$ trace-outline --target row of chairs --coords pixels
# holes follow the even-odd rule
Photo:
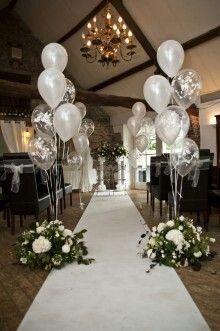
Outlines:
[[[200,213],[204,213],[204,225],[207,229],[209,221],[210,208],[212,205],[216,206],[220,206],[220,190],[212,190],[211,177],[214,154],[209,152],[211,150],[200,150],[200,156],[199,177],[197,185],[195,187],[192,185],[193,179],[185,176],[182,181],[179,178],[178,185],[178,192],[180,188],[182,184],[182,196],[177,195],[177,203],[178,213],[180,214],[184,212],[197,213],[197,222],[200,223]],[[151,157],[150,172],[150,180],[147,184],[147,202],[149,202],[149,195],[152,209],[154,212],[155,206],[155,199],[159,200],[160,206],[160,216],[162,216],[162,204],[164,200],[169,206],[169,218],[172,219],[172,211],[174,207],[174,202],[170,177],[167,170],[169,159],[168,153],[160,156]]]
[[[61,163],[58,163],[58,171],[60,184],[58,189],[54,190],[55,185],[54,176],[50,173],[45,174],[32,163],[27,153],[7,153],[0,159],[1,177],[0,184],[2,188],[0,207],[4,212],[4,216],[7,220],[7,225],[11,227],[11,233],[15,235],[15,217],[17,214],[20,218],[20,226],[23,227],[23,218],[29,215],[34,215],[37,222],[39,219],[39,215],[43,212],[47,210],[47,219],[50,220],[51,216],[51,202],[55,205],[56,197],[59,201],[60,213],[64,212],[62,207],[66,208],[66,196],[70,195],[70,205],[72,206],[72,184],[65,184],[64,180],[63,169]],[[14,176],[19,176],[20,183],[17,192],[13,192],[12,185]],[[51,178],[49,186],[45,180],[45,175]],[[13,173],[19,172],[19,166],[22,169],[18,175]],[[12,170],[15,165],[14,171]]]

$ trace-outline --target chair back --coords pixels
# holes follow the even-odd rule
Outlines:
[[[169,160],[167,157],[161,157],[160,166],[159,183],[159,188],[161,197],[163,200],[167,200],[168,194],[171,190],[171,186],[170,177],[168,174],[165,174],[165,169],[167,168]]]
[[[19,156],[14,153],[9,154],[3,154],[3,164],[5,171],[5,179],[2,183],[4,193],[8,196],[9,200],[10,209],[13,214],[33,214],[38,213],[38,194],[36,180],[35,175],[34,166],[32,162],[29,158],[27,154],[23,154]],[[22,166],[23,170],[20,176],[20,182],[19,189],[17,193],[12,192],[11,187],[12,189],[12,180],[14,175],[10,168],[13,165],[18,166]]]
[[[158,185],[159,181],[158,176],[156,176],[157,168],[158,164],[160,161],[160,156],[152,156],[150,160],[150,184],[153,185]]]

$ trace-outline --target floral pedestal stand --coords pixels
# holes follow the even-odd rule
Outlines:
[[[116,161],[118,165],[118,176],[116,188],[117,191],[124,191],[125,187],[124,189],[124,176],[123,172],[124,174],[123,168],[124,170],[124,158],[122,155],[121,157],[117,157],[116,160]]]
[[[104,183],[104,178],[103,165],[105,161],[105,157],[99,157],[98,160],[100,164],[99,180],[99,184],[97,190],[100,191],[106,191],[106,187]]]

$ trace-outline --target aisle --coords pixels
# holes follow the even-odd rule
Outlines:
[[[94,196],[91,201],[77,226],[76,231],[85,228],[89,229],[86,238],[90,257],[95,257],[96,262],[88,266],[71,264],[60,271],[51,272],[23,320],[18,330],[23,331],[120,331],[205,331],[209,329],[205,321],[174,270],[166,267],[157,267],[149,274],[145,273],[147,260],[141,258],[138,254],[137,242],[143,229],[140,223],[141,216],[128,195],[106,197]]]

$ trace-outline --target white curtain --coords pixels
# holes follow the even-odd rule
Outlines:
[[[25,123],[24,121],[18,122],[13,121],[7,122],[1,120],[1,128],[4,139],[9,151],[12,153],[20,152],[24,152],[25,150],[24,142],[23,138],[23,134],[25,131]]]

